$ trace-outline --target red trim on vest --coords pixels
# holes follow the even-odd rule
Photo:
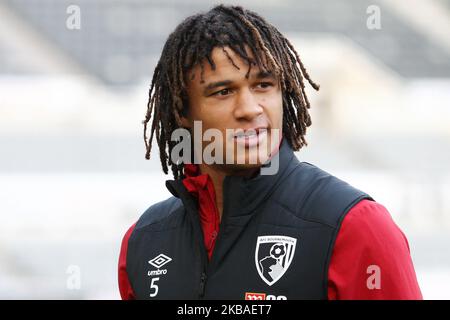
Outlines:
[[[136,224],[135,222],[128,230],[123,238],[119,257],[118,270],[118,280],[120,295],[123,300],[133,300],[136,298],[133,290],[130,283],[126,268],[127,256],[128,242]]]
[[[200,220],[203,232],[204,240],[204,244],[210,260],[215,246],[217,236],[219,231],[220,219],[219,213],[216,205],[215,190],[211,179],[208,174],[200,174],[198,165],[193,164],[184,164],[184,170],[186,178],[182,180],[184,185],[190,194],[197,198],[199,206],[199,210]]]

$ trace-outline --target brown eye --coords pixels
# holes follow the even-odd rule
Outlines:
[[[258,86],[263,89],[265,89],[269,87],[273,86],[273,84],[269,82],[261,82],[263,83],[259,83]]]
[[[223,89],[219,91],[218,91],[212,94],[215,95],[221,96],[225,96],[229,94],[230,94],[230,89]]]

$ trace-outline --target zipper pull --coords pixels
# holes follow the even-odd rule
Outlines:
[[[205,288],[207,277],[206,273],[204,272],[202,272],[200,280],[200,297],[202,298],[204,296],[205,292]]]

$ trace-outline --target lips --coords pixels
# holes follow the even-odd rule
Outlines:
[[[267,135],[267,130],[269,130],[265,127],[256,127],[258,128],[253,128],[236,130],[233,136],[234,141],[235,141],[239,144],[243,145],[246,147],[253,147],[258,145]]]
[[[235,131],[234,138],[245,137],[249,137],[257,135],[264,130],[268,130],[267,129],[266,127],[259,127],[255,128],[243,129],[238,129]]]

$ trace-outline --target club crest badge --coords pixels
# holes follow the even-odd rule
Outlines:
[[[257,239],[255,254],[255,262],[258,273],[264,282],[271,286],[275,283],[282,277],[289,267],[293,259],[295,251],[297,239],[291,237],[275,235],[271,235],[267,236],[259,236]]]

